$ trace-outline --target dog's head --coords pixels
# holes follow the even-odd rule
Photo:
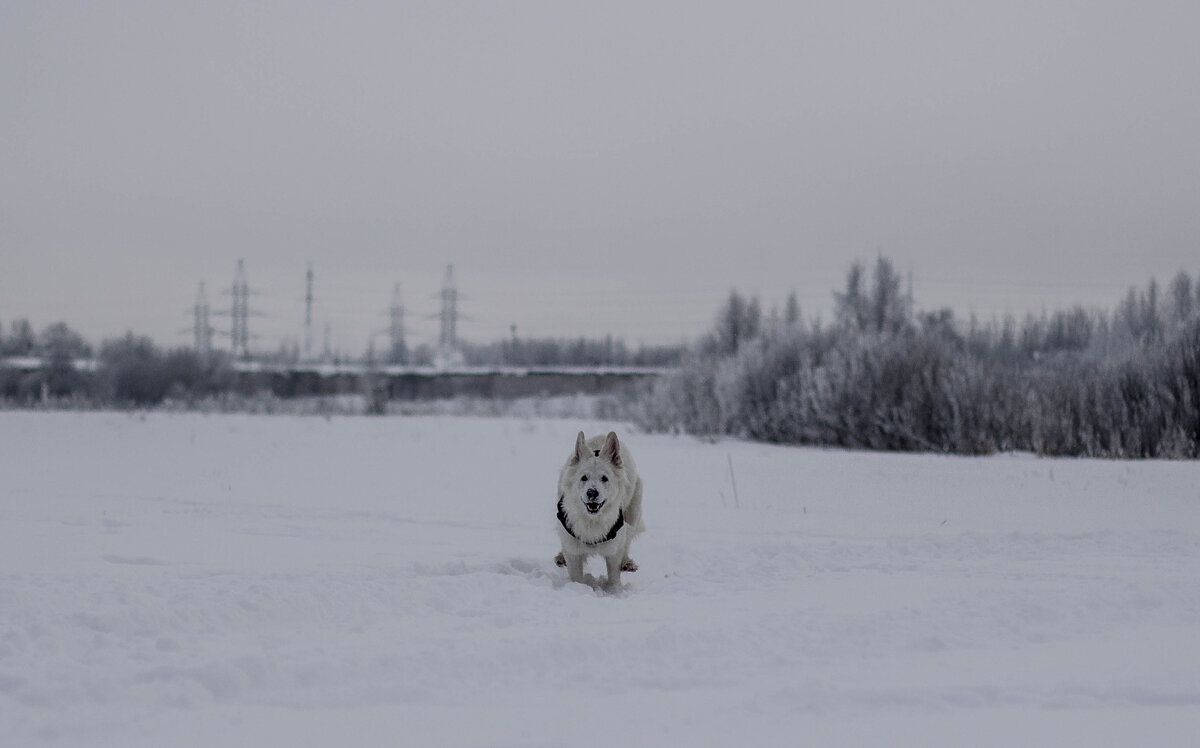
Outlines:
[[[610,499],[617,495],[625,481],[620,446],[615,432],[608,432],[601,449],[592,449],[588,447],[584,434],[579,432],[574,451],[564,471],[560,485],[565,500],[577,499],[589,515],[597,515]]]

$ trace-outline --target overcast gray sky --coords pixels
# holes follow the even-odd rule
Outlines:
[[[315,265],[318,325],[329,322],[338,346],[359,353],[373,330],[384,330],[394,282],[402,282],[412,343],[436,338],[435,298],[447,263],[454,263],[463,301],[460,335],[480,342],[508,335],[615,335],[633,343],[676,342],[704,331],[731,288],[760,296],[767,310],[796,290],[805,313],[824,316],[850,262],[883,253],[914,275],[917,304],[988,316],[1078,304],[1110,307],[1130,285],[1200,269],[1200,3],[1080,1],[594,2],[61,2],[6,0],[0,4],[0,322],[28,316],[37,328],[63,319],[95,342],[131,329],[165,344],[184,344],[198,283],[206,281],[213,306],[224,306],[237,259],[245,257],[261,348],[301,337],[305,268]]]

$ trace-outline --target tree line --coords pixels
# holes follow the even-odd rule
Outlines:
[[[978,454],[1021,449],[1045,455],[1200,458],[1200,284],[1181,271],[1163,291],[1155,281],[1130,291],[1113,311],[1070,309],[984,323],[958,320],[949,308],[915,313],[891,261],[880,255],[869,278],[861,262],[850,266],[843,289],[834,293],[835,318],[831,324],[802,321],[793,297],[784,312],[764,319],[759,302],[733,292],[717,316],[713,329],[689,354],[677,374],[661,379],[643,401],[638,420],[647,429],[709,435],[730,435],[772,442],[886,450]]]
[[[622,341],[608,336],[601,339],[579,338],[546,338],[512,339],[485,344],[463,344],[463,352],[466,364],[482,366],[506,365],[513,366],[567,366],[590,367],[619,366],[648,367],[669,367],[678,364],[687,348],[683,345],[641,346],[633,350]]]
[[[233,392],[237,382],[228,353],[217,351],[203,357],[190,348],[161,349],[148,338],[129,333],[124,337],[107,340],[96,351],[84,338],[60,321],[35,334],[28,320],[13,321],[6,335],[0,326],[0,358],[36,357],[43,365],[30,369],[0,366],[0,400],[20,406],[50,402],[81,407],[98,406],[154,406],[166,400],[187,404]],[[675,365],[683,354],[685,346],[643,346],[633,350],[611,336],[600,340],[582,338],[572,339],[514,339],[488,344],[463,343],[462,350],[465,364],[477,366],[620,366],[665,367]],[[431,365],[434,359],[433,350],[424,345],[405,358],[412,365]],[[283,351],[262,360],[295,364],[298,354]],[[77,366],[80,360],[95,361],[95,367]],[[381,364],[368,356],[367,364]]]
[[[27,319],[12,322],[8,335],[0,335],[0,357],[37,357],[43,364],[38,368],[0,367],[0,399],[16,405],[28,405],[50,401],[69,406],[88,407],[104,405],[135,406],[155,405],[169,398],[185,402],[212,396],[232,389],[234,381],[228,355],[220,353],[204,357],[187,348],[164,350],[155,345],[151,339],[129,333],[125,336],[104,341],[98,351],[64,323],[54,323],[35,336]],[[96,366],[78,366],[79,362],[93,360]]]

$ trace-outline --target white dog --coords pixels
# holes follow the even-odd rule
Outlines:
[[[642,520],[642,500],[643,484],[630,453],[614,432],[588,439],[580,431],[573,452],[561,470],[558,483],[557,517],[562,549],[555,562],[565,565],[572,582],[585,582],[584,563],[589,555],[599,555],[605,558],[608,574],[605,586],[611,589],[619,588],[621,571],[636,571],[637,566],[627,555],[634,537],[645,529]]]

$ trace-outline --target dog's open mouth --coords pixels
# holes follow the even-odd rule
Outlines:
[[[604,502],[594,502],[588,501],[584,503],[585,507],[589,514],[597,514],[603,506]]]

